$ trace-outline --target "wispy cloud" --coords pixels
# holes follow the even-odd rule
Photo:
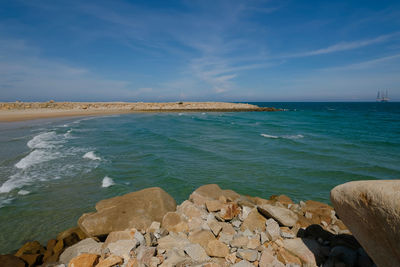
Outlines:
[[[396,54],[388,56],[387,56],[374,59],[356,63],[342,66],[327,68],[321,69],[324,71],[334,71],[353,70],[359,70],[364,69],[373,68],[386,62],[393,61],[399,59],[400,59],[400,54]]]
[[[396,32],[390,34],[382,35],[375,38],[363,40],[359,40],[350,42],[341,42],[327,47],[309,51],[297,53],[284,55],[281,57],[287,58],[306,57],[310,56],[314,56],[333,53],[338,52],[350,50],[360,48],[367,46],[384,42],[388,41],[392,39],[400,36],[400,32]]]

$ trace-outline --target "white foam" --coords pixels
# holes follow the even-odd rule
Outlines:
[[[300,134],[294,135],[287,135],[277,136],[265,134],[262,134],[260,135],[266,138],[279,139],[277,138],[290,139],[297,139],[304,138],[304,136]]]
[[[105,188],[109,187],[115,184],[112,178],[111,178],[107,176],[105,176],[102,181],[102,187]]]
[[[304,138],[304,136],[300,134],[296,134],[298,135],[288,135],[282,136],[282,138],[289,139],[299,139]]]
[[[12,175],[8,180],[1,185],[0,189],[0,193],[7,193],[11,191],[16,188],[23,186],[29,179],[17,173],[17,174]]]
[[[89,151],[91,152],[86,152],[88,153],[84,154],[83,158],[94,160],[101,160],[101,158],[95,155],[94,151]]]
[[[33,150],[32,152],[25,157],[20,160],[19,162],[15,164],[15,168],[16,167],[20,169],[25,169],[34,165],[44,162],[49,161],[58,157],[59,153],[58,152],[54,152],[42,150]]]
[[[21,195],[27,195],[31,192],[26,190],[25,190],[22,190],[18,191],[18,194]]]
[[[33,149],[34,148],[48,148],[52,147],[54,143],[58,143],[59,141],[55,140],[57,139],[57,136],[55,132],[53,131],[49,132],[42,133],[33,137],[27,144],[28,147]]]
[[[275,139],[280,138],[277,136],[265,134],[262,134],[260,135],[266,138],[270,138]]]
[[[10,204],[14,198],[9,198],[5,199],[0,199],[0,208],[1,208],[7,205],[8,204]]]

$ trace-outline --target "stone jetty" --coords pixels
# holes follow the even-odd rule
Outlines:
[[[49,240],[45,247],[36,241],[26,243],[13,255],[0,255],[0,266],[12,266],[105,267],[117,266],[138,267],[194,266],[201,267],[216,267],[233,266],[237,267],[272,266],[278,267],[313,266],[333,267],[340,266],[354,266],[365,267],[376,266],[345,225],[338,217],[332,206],[311,200],[295,203],[286,195],[272,196],[268,199],[241,195],[231,190],[221,189],[216,183],[198,187],[186,201],[177,206],[174,199],[159,187],[150,188],[101,201],[96,206],[96,211],[82,215],[78,222],[78,226],[60,233],[56,238]]]
[[[257,111],[261,112],[268,111],[280,111],[280,109],[269,107],[260,107],[256,105],[241,103],[215,102],[127,102],[56,102],[52,100],[47,102],[0,102],[0,122],[25,120],[41,118],[63,117],[72,116],[89,116],[113,114],[133,113],[142,112],[250,112]]]

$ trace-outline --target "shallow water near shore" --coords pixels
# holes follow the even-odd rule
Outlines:
[[[26,241],[35,239],[44,243],[64,229],[74,226],[82,213],[92,211],[96,201],[153,186],[162,187],[179,202],[185,200],[193,190],[204,184],[217,183],[223,188],[232,189],[240,193],[267,198],[274,194],[285,194],[297,201],[311,199],[329,203],[329,192],[334,186],[348,181],[368,179],[395,179],[400,177],[400,103],[254,103],[263,106],[273,106],[287,110],[282,112],[194,113],[144,113],[82,118],[69,118],[0,124],[0,253],[7,253],[19,247]]]

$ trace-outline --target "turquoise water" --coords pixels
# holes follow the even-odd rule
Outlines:
[[[334,186],[351,180],[372,179],[395,179],[400,177],[400,103],[258,103],[259,105],[286,108],[285,112],[201,113],[147,113],[85,118],[69,118],[0,124],[0,253],[5,253],[17,248],[25,241],[35,239],[44,242],[66,228],[74,226],[81,213],[93,210],[96,201],[153,186],[161,186],[179,202],[187,199],[190,193],[199,186],[208,183],[217,183],[224,188],[229,188],[241,193],[267,198],[273,194],[286,194],[298,201],[310,199],[329,202],[329,192]]]

